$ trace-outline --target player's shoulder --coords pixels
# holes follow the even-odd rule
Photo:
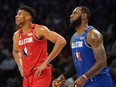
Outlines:
[[[98,38],[103,36],[101,34],[98,30],[94,28],[90,30],[87,34],[87,36],[88,36],[92,39],[93,38],[94,40],[93,36],[94,37]]]
[[[19,31],[21,30],[18,30],[14,32],[13,39],[14,43],[17,43],[18,41]]]
[[[37,24],[35,27],[35,30],[36,36],[42,36],[48,33],[49,32],[51,31],[46,27],[47,26]]]
[[[13,36],[18,36],[18,35],[20,31],[20,29],[16,31],[15,31]]]
[[[49,29],[44,25],[42,25],[36,24],[35,29],[37,31],[44,31]]]
[[[99,45],[102,41],[102,36],[100,32],[96,29],[94,29],[90,30],[87,34],[87,42],[91,45]]]

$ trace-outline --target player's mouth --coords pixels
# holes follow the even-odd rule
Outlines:
[[[18,19],[15,19],[15,21],[18,21]]]
[[[74,19],[70,19],[70,22],[74,21],[72,20]]]

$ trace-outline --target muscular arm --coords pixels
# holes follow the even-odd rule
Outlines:
[[[62,49],[66,43],[65,39],[60,35],[53,31],[50,31],[47,27],[43,26],[37,26],[36,33],[37,38],[43,37],[47,39],[55,44],[52,51],[51,52],[48,57],[48,61],[51,62],[59,53]]]
[[[86,78],[90,78],[94,76],[100,72],[106,65],[106,55],[105,50],[103,44],[102,36],[98,31],[93,29],[92,31],[88,32],[86,40],[87,40],[87,42],[92,48],[94,55],[94,56],[96,60],[95,64],[91,67],[89,71],[84,74],[88,77]]]
[[[13,39],[13,50],[12,51],[14,59],[18,66],[19,67],[21,67],[21,58],[19,57],[18,44],[18,36],[17,31],[15,34],[14,32]]]

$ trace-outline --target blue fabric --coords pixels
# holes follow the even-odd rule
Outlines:
[[[71,39],[72,43],[71,45],[73,60],[77,73],[77,77],[79,77],[86,73],[95,63],[96,62],[93,51],[91,48],[92,47],[89,47],[86,43],[86,36],[87,32],[88,32],[95,27],[91,26],[88,26],[84,32],[79,36],[77,38],[77,33],[74,34]],[[109,74],[107,66],[103,68],[98,74],[98,75],[105,74]],[[103,77],[101,81],[100,79],[97,81],[98,85],[100,85],[99,82],[100,84],[100,80],[103,85],[106,83],[107,83],[107,81],[103,82],[102,83]],[[109,87],[111,86],[88,86],[91,87]],[[103,78],[106,79],[108,78]]]
[[[84,86],[85,87],[112,87],[112,82],[111,78],[109,74],[100,74],[102,75],[98,75],[89,80],[88,81]]]

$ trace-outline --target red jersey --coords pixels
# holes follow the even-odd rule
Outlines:
[[[33,69],[35,67],[39,65],[48,57],[47,50],[47,39],[39,40],[36,38],[35,33],[35,24],[33,24],[30,30],[27,34],[23,34],[22,30],[21,29],[18,31],[19,35],[18,39],[18,43],[20,54],[21,52],[22,64],[25,77],[26,76],[28,76]]]

